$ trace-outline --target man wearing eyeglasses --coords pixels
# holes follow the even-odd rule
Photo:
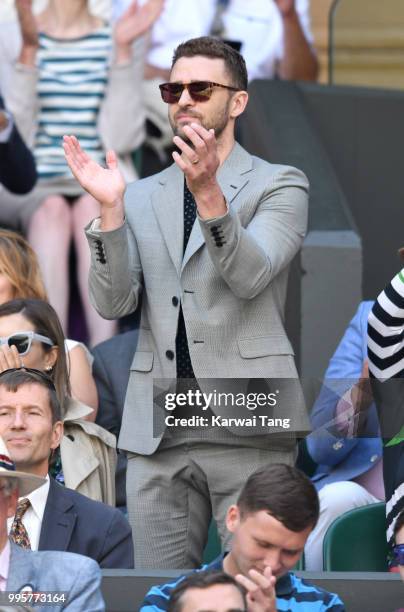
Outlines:
[[[209,388],[209,379],[297,378],[292,350],[283,325],[288,265],[300,247],[306,230],[308,185],[306,177],[295,168],[273,165],[251,156],[235,140],[233,127],[247,105],[247,71],[241,54],[217,39],[203,37],[180,44],[175,53],[169,82],[160,87],[178,150],[173,154],[174,164],[161,173],[128,186],[124,200],[125,186],[112,151],[107,154],[107,170],[97,165],[81,149],[75,137],[65,137],[65,152],[73,174],[101,204],[101,217],[89,226],[87,232],[91,251],[90,292],[99,312],[106,317],[119,317],[134,310],[142,293],[142,310],[138,345],[131,367],[119,443],[128,455],[127,486],[127,506],[136,544],[135,563],[137,567],[189,568],[199,566],[211,516],[215,517],[222,538],[226,543],[225,514],[247,477],[258,467],[271,462],[294,463],[295,442],[292,435],[269,436],[235,426],[216,427],[217,408],[192,411],[191,399]],[[175,391],[184,390],[189,401],[185,406],[178,396],[170,427],[156,396],[161,385],[164,395],[169,381],[176,380]],[[293,429],[303,430],[307,427],[304,407],[295,394],[288,405],[293,407]],[[187,418],[191,415],[205,419],[194,426]]]

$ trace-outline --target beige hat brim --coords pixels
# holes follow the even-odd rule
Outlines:
[[[46,479],[38,476],[29,474],[24,472],[15,471],[4,469],[0,469],[0,478],[15,479],[18,481],[19,497],[23,497],[26,496],[46,482]]]

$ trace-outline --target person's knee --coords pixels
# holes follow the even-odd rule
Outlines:
[[[337,517],[346,512],[352,509],[369,503],[369,495],[365,489],[359,484],[349,481],[342,481],[327,485],[321,489],[319,493],[320,507],[320,512]]]
[[[100,212],[100,208],[99,204],[93,197],[88,194],[85,194],[78,198],[74,204],[72,212],[74,225],[80,227],[78,228],[82,231],[85,226],[91,221],[95,218],[99,216]]]
[[[68,227],[70,218],[70,211],[69,204],[63,196],[57,195],[53,195],[47,197],[41,204],[32,217],[32,221],[36,223],[42,222],[46,223],[47,228],[56,226],[57,227],[64,230]]]

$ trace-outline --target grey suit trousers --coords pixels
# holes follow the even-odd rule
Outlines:
[[[187,569],[200,567],[211,517],[216,521],[223,550],[228,548],[231,534],[226,529],[225,520],[228,507],[235,502],[245,481],[255,470],[271,463],[286,463],[293,466],[295,459],[295,449],[293,441],[290,450],[267,450],[263,448],[242,447],[238,444],[221,444],[190,442],[164,448],[164,442],[157,452],[150,456],[128,453],[127,482],[127,498],[130,522],[133,530],[136,569],[151,569],[156,568]]]

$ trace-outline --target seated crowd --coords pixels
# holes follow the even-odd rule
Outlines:
[[[332,522],[355,508],[386,502],[388,556],[385,567],[404,576],[404,442],[401,405],[403,386],[388,387],[386,381],[404,378],[404,270],[398,273],[374,302],[361,302],[329,363],[321,389],[310,413],[311,431],[298,448],[310,458],[311,469],[296,458],[296,437],[277,432],[270,445],[267,437],[201,427],[172,437],[161,430],[158,397],[152,396],[150,375],[160,379],[184,379],[199,394],[199,378],[297,378],[290,343],[284,334],[280,302],[286,292],[285,268],[299,249],[306,229],[307,179],[296,169],[255,162],[233,141],[234,122],[247,105],[247,65],[249,78],[316,79],[317,62],[310,30],[308,0],[241,1],[171,0],[112,0],[108,16],[99,2],[50,0],[37,12],[32,0],[15,0],[17,18],[10,24],[0,24],[0,226],[0,282],[0,591],[19,591],[30,584],[34,591],[68,592],[66,611],[103,610],[100,569],[184,569],[178,580],[152,587],[143,600],[141,611],[296,612],[344,611],[340,597],[296,576],[294,568],[323,571],[323,545]],[[152,177],[130,184],[125,197],[148,203],[132,217],[122,212],[125,185],[143,173],[132,152],[145,144],[157,152],[160,163],[174,141],[173,167],[158,175],[159,188],[172,180],[171,196],[158,191]],[[156,272],[162,261],[175,258],[178,275],[205,240],[207,253],[191,271],[186,291],[170,283],[168,267]],[[90,350],[84,343],[66,336],[77,314],[68,282],[75,276]],[[201,565],[210,523],[216,524],[223,552]],[[284,209],[266,224],[265,217],[282,188],[298,214],[285,204],[289,234],[283,233]],[[240,191],[251,207],[241,225],[227,205]],[[169,213],[169,198],[181,200],[180,245],[172,243],[174,208]],[[224,97],[205,125],[197,109],[214,100],[213,91]],[[282,331],[271,336],[280,346],[272,353],[261,338],[268,322]],[[257,332],[249,324],[268,304],[272,310]],[[202,165],[224,179],[218,183],[196,175]],[[118,319],[134,314],[127,331],[118,334]],[[279,283],[254,311],[254,306],[272,281]],[[185,413],[178,395],[173,416],[181,420]],[[249,187],[239,179],[250,171],[257,172]],[[232,316],[245,335],[235,342]],[[207,337],[214,348],[204,359],[201,355]],[[154,238],[160,226],[168,254]],[[195,296],[203,283],[208,288],[199,305]],[[229,349],[216,339],[225,327]],[[263,205],[256,219],[254,206],[264,191]],[[232,350],[236,355],[225,370],[220,368]],[[274,232],[274,246],[267,247],[266,231]],[[300,394],[292,396],[297,414],[301,407]],[[241,252],[232,260],[229,244]],[[227,156],[237,171],[237,181],[230,170]],[[213,198],[203,198],[207,183]],[[215,417],[209,405],[205,417]]]

